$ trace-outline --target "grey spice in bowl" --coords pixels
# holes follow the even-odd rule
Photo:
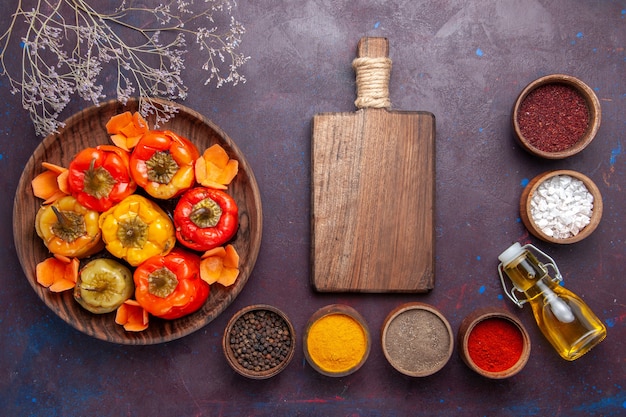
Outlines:
[[[453,333],[447,320],[437,309],[429,305],[422,303],[413,302],[404,304],[393,310],[387,317],[384,323],[381,338],[384,355],[392,366],[398,371],[408,376],[417,377],[424,377],[436,373],[446,365],[453,351]]]

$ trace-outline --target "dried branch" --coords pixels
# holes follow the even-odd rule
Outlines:
[[[182,77],[189,38],[203,61],[201,68],[207,73],[205,85],[214,83],[217,88],[228,83],[235,85],[246,80],[237,70],[250,59],[237,52],[246,29],[231,15],[235,0],[203,0],[207,8],[200,12],[192,12],[193,0],[170,0],[151,9],[123,0],[119,7],[109,12],[95,10],[87,0],[36,0],[36,6],[29,10],[23,7],[26,0],[19,0],[8,30],[0,38],[0,75],[7,77],[12,94],[21,94],[23,107],[29,111],[37,134],[43,136],[56,131],[63,125],[58,118],[74,94],[96,106],[108,97],[104,93],[104,74],[112,70],[115,75],[115,97],[124,104],[132,96],[139,96],[141,113],[145,116],[155,113],[157,126],[172,117],[178,110],[174,107],[161,107],[153,105],[152,98],[161,98],[172,100],[187,98],[187,88]],[[10,73],[7,58],[12,48],[17,48],[15,33],[23,20],[27,29],[20,39],[22,72],[18,75]],[[227,30],[219,33],[215,17],[219,14],[225,14],[229,17]],[[221,75],[222,68],[226,68],[226,75]],[[135,22],[141,22],[147,26],[140,26]]]

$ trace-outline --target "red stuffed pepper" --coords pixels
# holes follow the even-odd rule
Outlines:
[[[195,254],[176,248],[168,254],[163,256],[158,255],[148,259],[138,266],[134,272],[135,296],[136,301],[148,312],[154,316],[169,320],[179,318],[192,313],[201,308],[208,298],[210,290],[209,284],[200,278],[200,257]]]
[[[68,182],[70,192],[82,206],[102,213],[136,191],[137,185],[129,173],[129,154],[122,149],[109,145],[101,145],[94,148],[87,148],[78,153],[69,165]]]
[[[154,198],[167,199],[177,196],[195,184],[194,162],[200,155],[195,145],[185,138],[177,135],[170,131],[148,131],[141,138],[132,152],[130,160],[130,168],[131,174],[138,185]]]
[[[180,199],[174,211],[174,222],[178,241],[188,248],[199,251],[206,251],[222,245],[230,240],[236,233],[238,229],[238,208],[234,199],[224,191],[202,187],[197,187],[186,192]]]

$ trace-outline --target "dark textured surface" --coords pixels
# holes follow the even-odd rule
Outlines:
[[[0,288],[0,407],[6,416],[193,416],[299,415],[308,416],[502,415],[507,416],[617,416],[626,413],[625,290],[624,286],[626,185],[624,146],[626,86],[626,3],[617,1],[395,1],[302,0],[263,2],[241,1],[235,13],[247,28],[242,49],[252,58],[242,71],[249,81],[236,87],[205,88],[192,60],[186,64],[190,94],[185,104],[212,119],[235,141],[247,157],[259,183],[263,202],[264,234],[258,261],[245,289],[223,315],[198,332],[177,341],[146,347],[113,345],[79,333],[59,319],[40,301],[23,275],[14,249],[11,223],[13,195],[24,164],[39,142],[28,116],[1,77],[0,167],[5,199],[0,205],[3,271]],[[435,289],[428,295],[315,294],[310,287],[309,232],[311,119],[318,112],[354,111],[354,75],[350,66],[358,40],[364,36],[384,36],[390,39],[390,56],[394,61],[390,94],[394,110],[430,111],[437,117]],[[468,369],[455,354],[439,373],[421,380],[402,376],[386,362],[378,342],[382,322],[389,311],[405,301],[422,301],[438,307],[455,331],[465,316],[478,307],[504,307],[517,315],[529,331],[533,348],[526,368],[511,380],[487,381]],[[228,320],[240,307],[265,302],[284,310],[300,334],[311,314],[325,304],[346,303],[360,311],[368,322],[375,342],[366,365],[350,377],[332,379],[319,375],[306,364],[299,339],[296,356],[284,372],[264,382],[245,379],[230,369],[221,351],[221,335]],[[528,307],[519,310],[503,297],[497,273],[497,255],[514,241],[536,244],[554,257],[564,275],[566,286],[583,297],[607,326],[609,336],[600,346],[574,363],[563,361],[541,336]],[[597,139],[581,154],[564,161],[542,161],[525,153],[513,140],[509,113],[519,91],[536,77],[559,72],[579,77],[597,92],[604,116]],[[538,173],[559,167],[585,172],[600,188],[604,201],[604,216],[596,232],[584,241],[562,248],[532,239],[519,220],[518,201],[524,185]],[[82,109],[85,103],[76,99],[66,115]],[[8,12],[0,18],[2,31],[7,26]],[[17,66],[20,51],[10,61]]]

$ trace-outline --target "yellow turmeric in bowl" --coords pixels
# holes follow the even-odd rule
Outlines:
[[[332,374],[340,374],[345,373],[360,365],[368,351],[369,340],[365,330],[359,322],[347,314],[330,314],[320,318],[312,324],[309,330],[306,345],[310,359],[324,372]]]

